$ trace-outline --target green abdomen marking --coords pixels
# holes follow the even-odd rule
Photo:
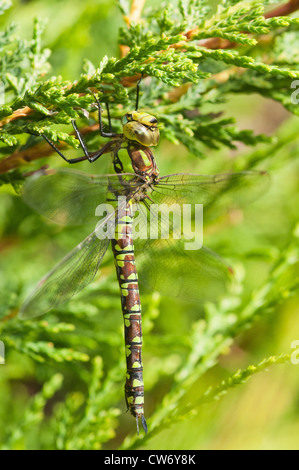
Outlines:
[[[121,294],[121,302],[124,321],[124,329],[126,352],[126,368],[127,366],[125,389],[125,394],[127,406],[131,413],[138,420],[140,416],[144,423],[144,390],[143,377],[142,354],[141,308],[137,274],[135,262],[132,234],[133,213],[130,201],[119,215],[116,226],[115,235],[116,239],[112,241],[112,247],[114,255],[116,268]]]

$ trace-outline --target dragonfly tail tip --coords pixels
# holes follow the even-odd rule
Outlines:
[[[147,424],[144,415],[141,415],[141,417],[142,426],[146,434],[147,434],[148,430]],[[139,436],[139,418],[140,416],[136,415],[136,421],[137,433]]]
[[[141,416],[142,424],[143,428],[146,434],[147,434],[148,430],[148,429],[145,417],[144,416],[144,415]]]

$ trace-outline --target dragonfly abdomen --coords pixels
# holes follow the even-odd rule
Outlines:
[[[144,430],[147,431],[146,422],[144,416],[144,390],[143,377],[142,354],[142,337],[141,314],[141,306],[138,282],[138,277],[136,269],[132,232],[133,215],[131,202],[118,215],[115,233],[115,238],[112,242],[112,247],[114,255],[118,281],[120,286],[121,296],[121,302],[124,321],[124,330],[126,353],[126,369],[125,396],[128,409],[136,419],[138,430],[138,420],[141,418]]]

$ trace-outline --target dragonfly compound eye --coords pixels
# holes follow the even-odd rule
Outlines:
[[[157,146],[159,139],[159,131],[157,127],[153,128],[154,127],[148,127],[140,122],[132,121],[124,125],[123,130],[125,137],[130,140],[135,141],[145,146]]]
[[[133,120],[138,122],[148,127],[152,128],[156,128],[158,122],[156,117],[147,113],[134,112],[132,115]]]

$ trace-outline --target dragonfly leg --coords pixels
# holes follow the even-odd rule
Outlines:
[[[91,158],[87,148],[82,136],[79,131],[76,124],[76,122],[74,119],[71,121],[77,137],[80,143],[80,145],[83,150],[84,154],[86,158],[87,159]]]
[[[58,148],[50,139],[43,134],[36,134],[31,131],[27,130],[28,133],[35,136],[41,136],[52,148],[58,155],[62,157],[67,163],[72,164],[87,160],[92,163],[105,153],[110,152],[111,148],[113,142],[109,142],[104,145],[99,151],[89,153],[87,150],[82,138],[76,126],[73,124],[75,130],[81,145],[83,149],[85,154],[84,156],[71,159],[68,159]],[[83,147],[82,145],[83,142]],[[80,135],[80,139],[79,136]]]
[[[99,150],[95,152],[89,152],[81,134],[77,127],[76,122],[75,120],[72,120],[72,124],[76,134],[84,153],[85,157],[80,157],[77,159],[73,159],[74,161],[67,160],[71,163],[75,163],[75,161],[81,161],[85,159],[86,159],[91,163],[95,161],[102,155],[105,153],[110,152],[113,142],[108,142]],[[109,126],[111,126],[110,117],[110,113],[109,116]]]
[[[109,108],[108,106],[107,110],[109,125],[109,133],[104,132],[104,127],[102,121],[102,107],[98,99],[94,93],[93,94],[93,95],[98,107],[98,117],[99,123],[100,133],[102,137],[108,137],[110,138],[115,137],[119,137],[123,135],[121,134],[113,133],[112,131],[110,115]]]
[[[87,159],[87,157],[85,156],[72,159],[68,159],[56,146],[54,143],[43,134],[39,135],[42,137],[43,137],[46,142],[51,146],[54,151],[58,153],[65,161],[71,164],[83,161]]]
[[[106,106],[107,114],[109,126],[109,132],[112,133],[112,128],[111,119],[109,105],[107,101]]]

